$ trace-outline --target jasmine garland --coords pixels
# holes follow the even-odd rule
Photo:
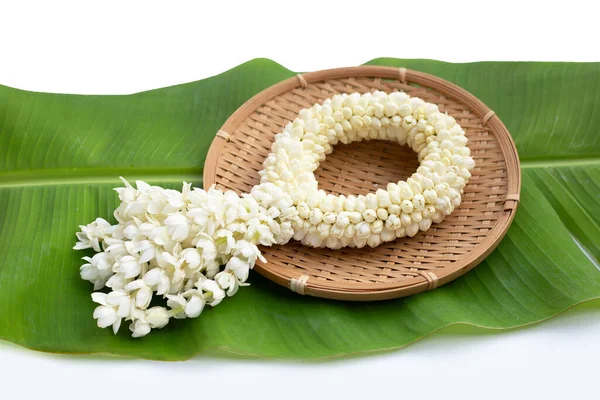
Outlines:
[[[99,327],[111,327],[116,334],[123,320],[128,321],[134,337],[146,336],[152,329],[165,327],[170,318],[196,318],[207,304],[215,307],[224,297],[234,295],[245,282],[257,259],[265,261],[256,245],[286,244],[292,237],[309,246],[330,248],[374,246],[405,236],[413,236],[420,230],[427,230],[433,222],[440,222],[460,204],[462,192],[474,166],[464,132],[452,117],[439,112],[438,106],[400,92],[390,93],[378,92],[362,94],[338,95],[301,112],[276,138],[260,172],[261,182],[248,194],[238,195],[231,191],[223,192],[212,187],[206,191],[184,183],[181,192],[165,189],[138,181],[135,188],[123,179],[125,187],[117,189],[121,203],[114,213],[117,222],[115,226],[100,218],[81,229],[75,249],[94,248],[95,256],[82,258],[87,262],[81,268],[81,277],[93,283],[95,291],[107,287],[112,291],[92,293],[92,299],[99,305],[93,313]],[[372,139],[389,140],[408,145],[419,154],[420,167],[406,182],[390,183],[386,189],[365,195],[335,196],[320,190],[314,172],[335,144]],[[149,306],[155,295],[165,300],[165,306]]]

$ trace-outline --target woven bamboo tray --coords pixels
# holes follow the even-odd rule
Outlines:
[[[224,124],[211,145],[205,164],[204,187],[215,184],[222,189],[231,189],[239,193],[248,192],[259,180],[258,172],[271,146],[275,134],[281,132],[286,124],[297,116],[299,111],[338,93],[367,92],[376,90],[403,91],[438,105],[443,112],[448,112],[465,129],[476,166],[465,189],[462,204],[441,223],[411,238],[404,238],[372,248],[331,250],[310,248],[293,241],[285,245],[262,249],[268,263],[257,263],[254,269],[266,277],[301,294],[343,300],[380,300],[405,296],[433,289],[460,276],[481,262],[499,243],[507,231],[515,215],[520,193],[520,170],[517,151],[508,131],[498,117],[481,101],[456,85],[431,75],[402,68],[362,66],[320,71],[299,75],[279,83],[263,91],[242,105]],[[365,194],[410,176],[418,166],[416,154],[408,147],[382,141],[368,141],[346,145],[338,144],[315,173],[321,188],[335,194]]]

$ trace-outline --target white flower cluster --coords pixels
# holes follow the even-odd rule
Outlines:
[[[299,117],[287,125],[283,133],[278,134],[261,172],[261,183],[271,182],[290,194],[301,218],[296,224],[294,238],[309,246],[330,248],[374,246],[405,236],[413,236],[420,230],[427,230],[433,222],[440,222],[460,204],[462,191],[474,166],[464,131],[452,117],[440,112],[438,106],[400,92],[388,93],[377,92],[361,94],[357,93],[337,95],[299,113]],[[380,189],[366,195],[335,196],[319,189],[314,172],[338,142],[346,143],[373,139],[389,140],[408,145],[419,155],[420,167],[408,180],[388,184],[387,190]]]
[[[257,259],[264,260],[256,244],[269,246],[275,243],[286,243],[294,234],[292,226],[298,218],[290,196],[271,183],[255,186],[249,195],[239,196],[231,191],[224,192],[211,188],[205,191],[184,183],[182,191],[168,190],[138,180],[136,189],[124,180],[125,187],[116,189],[122,202],[114,214],[118,224],[112,225],[100,218],[81,229],[75,249],[93,249],[97,253],[92,257],[84,257],[86,264],[80,268],[81,277],[93,283],[96,291],[106,286],[112,290],[108,293],[98,292],[92,294],[92,299],[100,305],[94,310],[94,317],[101,328],[112,326],[116,335],[123,320],[131,321],[130,328],[134,337],[146,336],[152,328],[163,328],[171,318],[195,318],[202,312],[206,304],[217,306],[225,296],[232,296],[245,282]],[[154,305],[155,298],[162,298],[166,305]]]

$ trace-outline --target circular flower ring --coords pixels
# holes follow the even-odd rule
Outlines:
[[[464,131],[453,118],[439,111],[438,106],[400,92],[388,93],[377,91],[373,93],[341,94],[300,112],[298,117],[286,126],[284,132],[278,135],[260,173],[262,183],[271,182],[289,193],[300,217],[294,224],[294,238],[309,246],[332,248],[374,246],[400,237],[413,236],[420,230],[427,231],[433,222],[440,222],[460,204],[463,189],[470,176],[470,171],[474,166]],[[421,165],[408,180],[388,184],[387,190],[380,189],[366,195],[335,196],[319,189],[314,172],[338,142],[347,143],[371,139],[390,140],[402,145],[407,144],[417,153]]]

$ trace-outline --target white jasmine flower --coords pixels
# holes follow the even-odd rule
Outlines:
[[[142,309],[146,309],[149,305],[152,299],[152,294],[153,292],[150,286],[147,285],[144,280],[138,279],[134,281],[127,284],[124,289],[126,291],[132,293],[135,300],[135,304],[137,308]]]
[[[371,222],[375,221],[377,219],[377,215],[375,210],[373,209],[367,209],[362,214],[365,221],[370,223]]]
[[[209,279],[213,279],[215,275],[219,272],[220,267],[220,263],[216,261],[212,261],[205,264],[206,267],[204,275]]]
[[[106,287],[108,287],[114,290],[119,290],[124,288],[131,280],[132,279],[125,278],[124,274],[120,273],[115,273],[110,277],[106,283]]]
[[[204,262],[207,263],[211,262],[215,260],[217,256],[217,249],[213,239],[205,234],[201,234],[195,241],[195,246],[199,249],[201,249],[201,256]]]
[[[124,279],[136,278],[140,274],[141,270],[141,265],[138,258],[130,255],[126,255],[116,260],[113,268],[114,272],[123,274]]]
[[[109,279],[113,274],[112,270],[100,270],[88,263],[81,266],[80,271],[80,275],[83,280],[87,280],[94,284],[94,290],[98,290],[105,286]]]
[[[274,235],[269,228],[269,226],[261,223],[257,218],[253,218],[247,222],[248,226],[247,236],[251,241],[259,243],[266,246],[269,246],[275,243]]]
[[[130,299],[127,293],[123,291],[114,291],[108,294],[96,292],[92,294],[92,300],[100,305],[95,310],[93,316],[97,321],[98,327],[105,328],[112,325],[114,334],[117,333],[121,324],[122,318],[127,317],[130,311]]]
[[[187,213],[188,218],[192,218],[194,223],[200,228],[200,230],[210,235],[214,234],[215,226],[215,221],[211,217],[211,216],[207,210],[200,207],[190,209]]]
[[[232,232],[227,229],[220,229],[215,233],[214,237],[215,245],[217,248],[217,253],[224,254],[230,254],[235,246],[236,241],[233,236]]]
[[[243,260],[237,257],[233,257],[226,263],[226,271],[231,271],[240,283],[242,283],[246,281],[248,277],[251,267],[249,262]]]
[[[419,227],[422,231],[426,231],[431,227],[432,221],[431,219],[427,218],[426,219],[422,219],[419,223]]]
[[[77,232],[76,234],[78,241],[72,249],[78,250],[92,248],[97,252],[101,252],[100,243],[106,236],[110,235],[111,225],[105,220],[101,218],[97,218],[95,221],[87,225],[80,225],[81,232]]]
[[[187,306],[187,301],[185,297],[180,294],[175,295],[168,295],[166,296],[168,300],[167,303],[168,307],[171,308],[171,313],[175,319],[183,319],[187,317],[185,310]]]
[[[406,235],[410,237],[412,237],[417,234],[419,229],[419,225],[416,223],[411,223],[406,226]]]
[[[267,261],[262,255],[258,247],[254,244],[245,240],[241,240],[236,243],[236,247],[234,253],[236,255],[240,255],[244,257],[251,265],[255,265],[256,259],[260,259],[262,262],[266,263]]]
[[[172,283],[178,283],[182,282],[186,275],[186,274],[183,268],[183,264],[184,260],[180,258],[181,246],[176,246],[173,250],[174,255],[168,252],[163,252],[160,257],[159,265],[167,271],[170,275],[172,279]]]
[[[143,240],[136,243],[135,250],[140,254],[139,263],[146,263],[155,258],[156,254],[156,247],[153,243],[148,240]]]
[[[151,329],[151,327],[149,323],[145,321],[141,320],[135,320],[135,321],[131,323],[129,329],[130,329],[132,333],[132,337],[136,338],[140,338],[150,333]]]
[[[235,275],[232,271],[220,271],[214,278],[218,285],[223,289],[227,291],[227,296],[232,296],[237,292],[240,285],[239,284],[238,280]]]
[[[380,235],[381,239],[382,242],[386,242],[394,240],[396,237],[394,230],[393,230],[386,228],[387,229],[383,229]]]
[[[130,296],[128,292],[124,290],[114,290],[106,295],[105,299],[106,303],[110,306],[116,307],[117,311],[117,317],[124,318],[130,315],[132,302]]]
[[[171,239],[175,241],[182,241],[188,237],[190,230],[189,221],[187,217],[180,213],[176,213],[168,216],[164,221],[167,227],[168,234],[171,235]]]
[[[200,267],[202,263],[202,258],[198,249],[194,248],[185,248],[180,254],[181,260],[185,261],[185,266],[192,271],[196,271]]]
[[[80,269],[80,275],[82,279],[90,281],[94,284],[94,290],[98,290],[105,286],[110,277],[114,274],[112,270],[112,265],[114,261],[107,253],[96,253],[93,257],[82,257],[83,260],[88,261]]]
[[[197,283],[197,287],[203,291],[203,296],[205,300],[209,305],[214,306],[218,305],[222,300],[225,296],[225,291],[213,280],[209,279],[205,279]]]
[[[191,290],[183,294],[188,298],[188,300],[184,310],[185,313],[188,318],[195,318],[199,316],[203,310],[206,302],[204,297],[201,292],[195,290]]]
[[[145,316],[146,320],[151,327],[152,328],[160,329],[164,327],[168,323],[169,319],[169,314],[166,308],[157,306],[153,307],[146,311],[146,315]]]
[[[129,182],[122,177],[120,177],[125,186],[124,188],[115,188],[115,190],[119,195],[120,200],[124,203],[130,203],[134,201],[138,196],[138,191],[131,186]]]
[[[166,294],[169,290],[171,282],[167,272],[159,268],[154,268],[149,271],[143,276],[143,280],[145,284],[151,287],[155,290],[158,295]]]
[[[117,318],[116,310],[114,307],[104,306],[98,306],[94,311],[93,318],[97,320],[98,327],[105,328],[112,325],[113,327],[113,331],[115,334],[117,333],[121,323],[121,318]]]

